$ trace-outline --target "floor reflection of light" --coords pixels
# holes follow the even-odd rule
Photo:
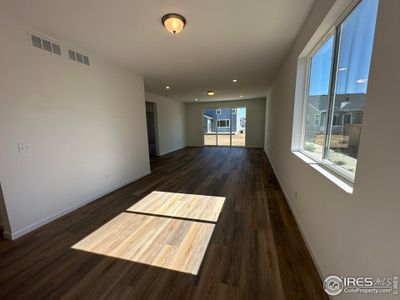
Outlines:
[[[154,266],[192,274],[197,274],[212,234],[225,200],[224,197],[207,196],[188,194],[163,192],[155,191],[150,194],[134,205],[71,247],[74,249],[108,256]]]

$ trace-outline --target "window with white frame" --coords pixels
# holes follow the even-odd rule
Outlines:
[[[315,126],[319,126],[320,120],[320,116],[321,115],[317,114],[315,116]]]
[[[356,169],[360,137],[368,84],[368,80],[376,21],[379,0],[361,0],[341,22],[331,30],[329,35],[325,37],[307,58],[307,77],[305,82],[302,124],[300,143],[300,151],[309,157],[347,179],[353,182]]]
[[[220,128],[229,128],[230,126],[230,120],[228,119],[220,119],[222,120],[217,120],[217,126]]]

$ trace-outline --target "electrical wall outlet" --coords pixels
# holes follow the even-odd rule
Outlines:
[[[29,151],[31,146],[29,143],[17,143],[18,151],[20,153],[24,153]]]

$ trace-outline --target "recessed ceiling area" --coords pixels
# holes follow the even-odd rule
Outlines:
[[[271,82],[285,58],[315,0],[258,0],[243,1],[239,0],[171,1],[158,1],[154,0],[140,1],[71,0],[67,1],[38,0],[34,1],[3,1],[0,6],[3,15],[20,21],[28,28],[75,45],[87,51],[104,57],[144,75],[146,91],[166,96],[185,102],[193,102],[196,97],[200,101],[210,101],[239,99],[240,94],[247,98],[253,98],[265,96]],[[185,17],[187,22],[185,28],[178,34],[171,34],[162,26],[161,17],[170,12],[178,13]],[[206,95],[209,90],[215,91],[215,96],[211,97]],[[238,80],[235,84],[232,79]],[[168,91],[166,85],[171,87]]]

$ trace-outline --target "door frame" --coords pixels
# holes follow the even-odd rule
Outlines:
[[[234,148],[232,147],[241,148],[246,148],[247,142],[247,133],[245,133],[245,139],[244,146],[234,145],[232,145],[232,123],[233,125],[232,119],[233,115],[231,110],[236,109],[236,124],[237,128],[239,126],[238,119],[238,109],[242,108],[246,109],[245,117],[246,121],[245,132],[247,132],[247,107],[245,106],[231,106],[221,107],[217,106],[219,107],[206,107],[201,109],[201,119],[203,131],[202,133],[203,137],[203,147],[227,147]],[[218,124],[217,119],[218,121],[218,115],[216,115],[216,144],[214,145],[205,145],[205,141],[204,136],[205,135],[204,128],[206,128],[208,133],[208,123],[211,122],[208,118],[207,120],[207,124],[204,123],[204,114],[205,110],[217,110],[221,108],[221,112],[224,109],[230,109],[230,132],[229,130],[230,138],[230,145],[219,145],[218,142]],[[235,131],[238,132],[238,130]]]
[[[145,100],[145,104],[147,102],[151,104],[153,107],[154,123],[155,137],[156,151],[156,155],[157,157],[160,156],[159,147],[159,138],[158,123],[157,104],[156,102],[149,100]],[[146,119],[147,117],[147,109],[145,109]],[[147,123],[146,124],[146,134],[148,134],[147,127]],[[147,122],[147,119],[146,121]]]

